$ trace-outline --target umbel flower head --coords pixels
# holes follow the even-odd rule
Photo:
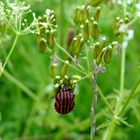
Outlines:
[[[34,13],[34,25],[36,29],[36,33],[35,31],[37,38],[38,45],[39,47],[39,51],[42,52],[51,52],[54,46],[54,33],[55,35],[57,25],[56,24],[56,20],[55,15],[53,10],[47,9],[46,8],[45,14],[41,17],[36,18]]]

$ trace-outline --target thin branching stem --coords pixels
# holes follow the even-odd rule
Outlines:
[[[122,97],[124,91],[124,87],[125,73],[125,58],[126,52],[126,48],[122,48],[121,53],[122,51],[121,56],[121,68],[120,81],[120,97]]]
[[[7,56],[2,68],[4,72],[4,69],[11,55],[12,54],[17,42],[19,35],[17,32],[15,39],[11,48]]]
[[[85,72],[81,70],[75,66],[69,63],[68,62],[68,66],[69,66],[79,72],[85,75]],[[56,58],[60,61],[64,63],[65,63],[65,60],[62,59],[55,55]]]
[[[58,43],[55,41],[56,46],[62,51],[74,62],[76,62],[76,59],[68,52]],[[82,71],[84,71],[85,74],[85,70],[79,62],[77,65]]]
[[[93,64],[93,68],[94,70],[92,78],[92,82],[93,92],[93,100],[91,108],[91,127],[90,140],[93,140],[95,134],[96,128],[96,122],[95,115],[95,111],[97,100],[97,83],[96,83],[98,71],[97,69],[98,69],[96,62],[96,59]]]
[[[139,79],[134,86],[128,96],[124,104],[123,105],[123,106],[120,113],[119,112],[119,116],[123,116],[123,115],[125,112],[127,106],[130,101],[134,95],[136,91],[136,90],[140,84],[140,79]]]
[[[119,99],[116,105],[114,113],[114,117],[113,117],[109,127],[107,129],[105,134],[103,138],[103,140],[110,140],[113,134],[113,132],[116,126],[116,121],[115,117],[118,116],[118,110],[120,109],[122,101],[124,90],[124,86],[125,72],[125,62],[126,48],[122,48],[121,51],[121,65],[120,80],[120,88]]]
[[[73,57],[62,47],[60,46],[62,45],[60,45],[55,41],[56,46],[62,51],[73,61],[75,61]]]
[[[111,106],[105,97],[102,91],[98,85],[97,86],[98,94],[99,94],[101,98],[108,108],[108,109],[113,116],[114,114],[114,112]]]

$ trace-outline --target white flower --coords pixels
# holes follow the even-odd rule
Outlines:
[[[128,41],[127,40],[122,43],[122,48],[127,48],[128,44]]]
[[[118,30],[120,32],[125,32],[127,29],[127,25],[125,24],[121,24]]]
[[[134,35],[134,30],[128,30],[127,33],[128,34],[126,38],[126,40],[130,40],[133,39]]]
[[[47,15],[50,15],[51,14],[51,10],[50,9],[46,9],[46,11],[45,11]]]

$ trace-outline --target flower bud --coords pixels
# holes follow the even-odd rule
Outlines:
[[[70,29],[67,36],[67,47],[70,49],[72,41],[74,37],[75,33],[74,29]]]
[[[129,23],[130,20],[130,16],[128,12],[125,16],[124,21],[124,23]]]
[[[105,0],[89,0],[89,4],[93,6],[97,6],[98,5]]]
[[[70,84],[70,80],[68,76],[68,75],[65,75],[63,79],[65,80],[63,81],[67,88],[68,86],[68,89]],[[71,88],[71,87],[70,86],[70,88]]]
[[[70,45],[69,50],[71,54],[75,54],[73,53],[75,52],[78,40],[78,38],[76,37],[74,37]]]
[[[127,17],[124,18],[124,23],[129,23],[129,18]]]
[[[96,21],[94,21],[91,25],[91,35],[95,40],[97,38],[99,34],[98,25]]]
[[[116,36],[118,36],[119,32],[118,34],[118,30],[120,26],[120,17],[117,17],[113,26],[113,34]]]
[[[73,17],[73,21],[76,23],[80,22],[79,21],[80,12],[80,8],[76,8],[74,11]]]
[[[61,69],[61,77],[64,77],[66,75],[68,68],[69,61],[67,59]]]
[[[74,12],[73,17],[74,22],[78,23],[82,23],[87,19],[88,19],[89,14],[88,7],[88,6],[83,5],[83,6],[76,8]]]
[[[85,40],[89,37],[90,33],[89,21],[87,20],[86,19],[85,23],[80,26],[81,27],[83,36]]]
[[[74,92],[77,82],[77,80],[75,80],[71,79],[70,84],[71,82],[72,92]]]
[[[96,60],[96,64],[99,65],[101,63],[103,54],[103,51],[101,51]]]
[[[58,75],[56,76],[55,77],[54,83],[57,84],[55,83],[59,84],[60,82],[60,78],[62,78]]]
[[[77,81],[81,79],[81,76],[77,75],[73,75],[71,79],[73,80],[77,80]]]
[[[76,48],[76,50],[75,54],[78,56],[81,51],[84,39],[82,38],[84,37],[79,37],[78,40]]]
[[[47,41],[48,39],[48,44],[51,49],[53,49],[54,45],[54,30],[51,30],[49,33],[49,35]]]
[[[124,36],[125,34],[124,33],[120,33],[117,38],[118,43],[121,44],[124,40]]]
[[[89,12],[87,6],[83,5],[82,7],[81,5],[81,16],[80,14],[81,18],[80,16],[81,20],[80,19],[81,23],[85,21],[87,19],[88,19],[89,14],[88,16]]]
[[[46,39],[42,38],[41,39],[39,42],[39,50],[42,54],[43,53],[46,51]]]
[[[118,42],[117,41],[113,41],[111,44],[112,49],[112,53],[114,53],[116,50],[118,52],[120,50],[120,46]]]
[[[59,84],[55,84],[55,88],[58,89],[59,88]]]
[[[99,7],[97,7],[93,17],[94,17],[94,20],[97,21],[99,20],[100,12],[101,8]]]
[[[112,47],[110,46],[109,45],[106,49],[106,50],[103,57],[104,62],[107,64],[111,62],[112,54]]]
[[[54,78],[56,74],[56,69],[57,65],[58,64],[55,63],[51,64],[49,72],[49,75],[53,78]]]
[[[97,42],[94,47],[93,51],[93,55],[96,60],[97,58],[101,52],[102,51],[101,44],[98,42]]]

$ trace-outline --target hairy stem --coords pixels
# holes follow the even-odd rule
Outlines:
[[[118,114],[121,116],[123,116],[124,113],[128,104],[132,98],[136,91],[136,90],[140,84],[140,79],[139,79],[134,86],[129,94],[129,95],[126,100],[124,104],[123,105],[121,112]]]
[[[121,68],[120,81],[120,97],[122,97],[124,89],[124,85],[125,71],[125,61],[126,49],[124,48],[122,48],[121,53]]]
[[[97,72],[98,74],[97,70],[98,72],[97,68],[96,61],[95,59],[93,66],[94,68],[93,77],[92,75],[92,80],[93,94],[93,100],[91,108],[91,127],[90,140],[93,140],[95,134],[96,128],[96,122],[95,115],[95,111],[97,100],[97,86],[96,82],[97,78]]]
[[[97,87],[98,93],[101,98],[105,104],[108,108],[108,109],[113,116],[114,112],[111,106],[105,97],[103,93],[97,84]]]
[[[104,136],[103,135],[103,140],[111,140],[111,138],[115,129],[116,125],[115,120],[115,116],[118,116],[118,111],[120,108],[122,104],[123,93],[124,91],[124,86],[125,72],[125,62],[126,48],[122,48],[121,51],[121,65],[120,80],[120,90],[119,99],[117,103],[115,108],[114,117],[112,119],[110,126],[108,127],[106,132]]]

